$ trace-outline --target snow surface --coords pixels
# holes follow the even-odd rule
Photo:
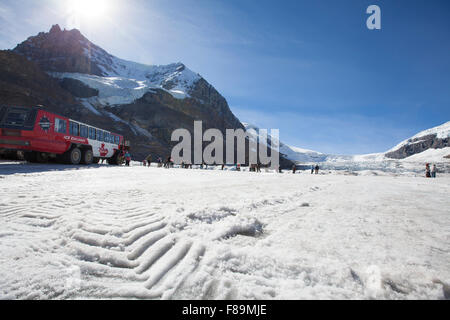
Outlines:
[[[444,147],[446,148],[438,149],[428,149],[420,153],[411,156],[401,160],[399,161],[408,162],[421,162],[426,163],[424,162],[433,163],[446,161],[450,164],[450,160],[449,158],[445,158],[443,157],[450,156],[450,147]]]
[[[302,171],[297,174],[265,172],[259,174],[246,171],[146,168],[133,161],[132,167],[43,165],[15,162],[0,162],[0,298],[23,299],[135,298],[158,299],[444,299],[442,283],[450,283],[450,175],[446,174],[430,179],[407,174],[402,176],[384,172],[362,171],[355,174],[344,171],[327,171],[315,176]]]

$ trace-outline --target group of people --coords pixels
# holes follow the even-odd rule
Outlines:
[[[433,164],[430,170],[430,164],[428,163],[426,163],[426,177],[429,178],[436,178],[436,173],[437,171],[436,164]]]
[[[426,163],[426,178],[436,178],[436,173],[437,171],[436,164],[430,165],[430,163]],[[161,157],[157,158],[158,167],[173,168],[174,164],[173,159],[169,156],[164,163]],[[130,166],[131,156],[129,150],[125,150],[123,154],[126,166]],[[261,172],[261,166],[258,162],[258,164],[250,164],[250,172]],[[143,161],[143,166],[147,166],[150,167],[152,162],[152,156],[148,155]],[[311,174],[319,174],[319,165],[317,164],[311,166]],[[182,168],[188,168],[192,169],[192,164],[185,164],[184,161],[181,165]],[[235,167],[236,171],[240,171],[241,167],[241,164],[236,164]],[[202,170],[205,166],[208,170],[208,166],[206,163],[202,163],[200,167]],[[292,170],[293,174],[295,174],[297,169],[296,165],[293,165]],[[221,170],[224,170],[225,164],[222,163]],[[278,167],[277,171],[281,173],[281,168]]]
[[[173,159],[169,156],[163,164],[162,158],[158,156],[157,161],[158,167],[170,168],[174,168],[174,163]],[[255,164],[250,164],[249,169],[250,172],[261,172],[261,163]],[[148,155],[142,162],[143,166],[147,166],[150,167],[152,160],[152,156]],[[319,174],[319,165],[311,165],[311,174]],[[188,169],[192,169],[192,164],[181,162],[181,168]],[[126,159],[126,165],[129,166],[130,156],[128,151],[125,155]],[[208,165],[204,162],[200,164],[200,169],[208,169]],[[241,165],[238,163],[234,165],[236,171],[241,171]],[[296,165],[293,165],[292,170],[295,175],[297,169]],[[282,173],[282,169],[278,166],[277,172]],[[221,170],[224,170],[225,164],[221,164]]]
[[[171,158],[169,157],[168,157],[166,162],[163,163],[163,161],[161,157],[158,157],[156,160],[157,166],[160,167],[167,167],[165,168],[173,167],[173,162]],[[149,155],[143,160],[142,164],[143,166],[147,166],[150,167],[152,162],[152,157],[153,156]]]
[[[158,157],[156,161],[159,167],[170,168],[174,168],[174,161],[169,155],[163,163],[162,157]],[[261,166],[260,162],[255,164],[250,164],[249,169],[250,172],[261,172]],[[152,155],[148,155],[142,162],[142,165],[150,167],[152,162]],[[125,156],[126,166],[130,166],[131,156],[129,151],[125,151]],[[311,174],[319,174],[319,165],[317,164],[311,166]],[[181,162],[181,168],[192,169],[192,164]],[[208,169],[208,165],[204,162],[200,164],[200,169]],[[238,162],[234,166],[236,171],[241,171],[241,166]],[[291,167],[294,174],[295,174],[297,170],[297,166],[295,164]],[[282,173],[281,169],[278,165],[277,172]],[[224,170],[225,164],[221,164],[221,170]],[[433,167],[434,173],[435,177],[435,164]],[[426,165],[429,171],[429,164]]]
[[[250,171],[253,172],[261,172],[261,164],[259,163],[255,164],[251,164],[250,167]]]
[[[314,165],[311,166],[311,174],[318,174],[319,172],[319,166],[317,163],[314,167]],[[297,170],[297,166],[294,164],[292,168],[293,175],[294,174],[295,174]]]

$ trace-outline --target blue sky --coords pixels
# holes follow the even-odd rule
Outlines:
[[[72,0],[1,0],[0,5],[0,48],[9,49],[30,36],[50,29],[51,25],[57,23],[66,28],[76,27],[92,41],[120,58],[151,64],[164,64],[181,61],[207,79],[227,100],[232,110],[242,121],[251,122],[263,128],[279,128],[281,140],[292,145],[328,153],[347,154],[382,152],[420,131],[450,121],[450,2],[446,0],[392,0],[386,1],[368,0],[300,0],[294,1],[214,0],[107,0],[108,8],[99,7],[93,14],[74,13],[70,9]],[[382,30],[368,30],[366,26],[366,7],[375,3],[381,7]]]

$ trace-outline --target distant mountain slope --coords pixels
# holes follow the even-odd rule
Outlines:
[[[56,81],[40,69],[35,63],[24,58],[10,51],[0,51],[0,103],[13,104],[46,104],[50,108],[55,108],[65,104],[68,108],[75,107],[78,103],[69,92],[61,88],[57,81]]]
[[[279,152],[287,159],[297,162],[321,162],[325,161],[329,155],[314,151],[295,147],[290,146],[286,144],[279,140]],[[262,139],[260,135],[260,128],[254,125],[249,123],[243,122],[243,124],[247,130],[253,129],[257,134],[252,136],[262,143]],[[268,135],[268,141],[265,145],[271,145],[272,138],[269,130]]]
[[[287,159],[297,162],[303,163],[334,162],[371,162],[384,161],[396,159],[401,159],[405,161],[428,161],[433,162],[446,161],[450,155],[450,147],[449,143],[450,131],[450,121],[439,126],[425,130],[406,140],[400,143],[395,147],[384,153],[380,153],[356,155],[340,155],[326,154],[306,149],[290,146],[280,141],[280,153],[284,155]],[[247,129],[254,129],[258,134],[259,140],[259,127],[248,123],[243,123]]]
[[[429,149],[440,149],[450,147],[450,121],[449,121],[441,125],[430,129],[425,130],[406,140],[401,142],[393,148],[386,152],[386,157],[396,159],[404,159]]]

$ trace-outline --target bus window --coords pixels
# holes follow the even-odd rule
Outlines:
[[[70,122],[70,134],[74,136],[79,136],[79,124],[74,122]]]
[[[109,142],[109,135],[111,135],[107,132],[104,132],[104,142]]]
[[[103,131],[99,130],[97,130],[97,139],[95,140],[102,141],[103,141]]]
[[[34,128],[35,118],[36,120],[37,111],[29,108],[13,107],[7,108],[9,107],[0,108],[0,121],[2,125],[14,129],[31,130]]]
[[[5,122],[6,125],[11,125],[22,126],[24,125],[27,118],[28,113],[27,110],[23,109],[15,108],[11,108],[8,114],[7,115]]]
[[[3,117],[6,112],[7,108],[5,107],[0,106],[0,124],[2,121]]]
[[[89,130],[89,139],[91,139],[95,140],[96,138],[96,134],[95,129],[90,127]]]
[[[120,137],[119,136],[115,136],[115,142],[116,144],[120,144]]]
[[[67,133],[66,122],[65,120],[60,119],[56,117],[55,118],[55,132],[62,133],[66,134]]]
[[[87,126],[83,125],[80,125],[80,136],[86,138],[88,137],[88,130]]]

